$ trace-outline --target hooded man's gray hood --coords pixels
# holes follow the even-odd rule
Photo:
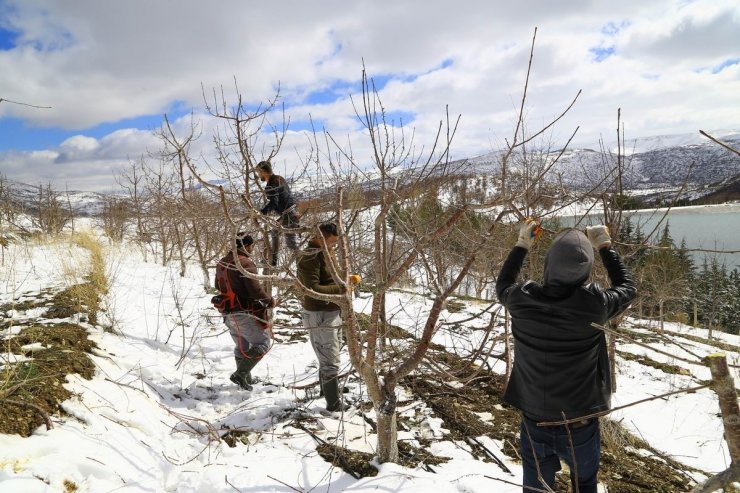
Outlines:
[[[553,242],[546,255],[544,266],[544,286],[571,286],[576,287],[584,284],[590,275],[594,259],[593,248],[585,234],[575,229],[569,229],[559,234]]]

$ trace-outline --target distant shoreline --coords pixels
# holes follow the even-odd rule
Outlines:
[[[701,211],[712,213],[721,212],[740,212],[740,201],[720,204],[704,205],[678,206],[670,208],[670,213],[675,213],[679,214],[683,212],[690,213]],[[628,210],[624,210],[623,213],[626,214],[636,213],[663,212],[667,211],[669,207],[662,207],[664,208],[653,209],[655,208]]]
[[[699,212],[712,213],[740,213],[740,202],[727,202],[727,203],[707,205],[676,206],[670,208],[669,214],[686,214]],[[570,217],[595,216],[603,214],[603,210],[600,206],[596,207],[588,207],[583,204],[577,203],[569,206],[551,215],[554,217]],[[642,214],[642,215],[651,213],[658,214],[665,213],[669,208],[663,206],[662,208],[628,209],[622,211],[624,215]]]

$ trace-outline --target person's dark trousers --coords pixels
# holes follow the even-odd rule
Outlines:
[[[561,469],[560,459],[567,463],[571,473],[572,491],[582,493],[597,493],[597,477],[600,461],[600,431],[598,419],[591,419],[586,425],[570,424],[567,430],[565,426],[538,427],[536,421],[523,417],[520,429],[521,455],[523,463],[523,492],[541,491],[545,489],[538,477],[538,467],[542,478],[550,488],[554,489],[556,472]]]
[[[277,266],[279,249],[280,247],[280,230],[273,230],[270,232],[271,242],[270,246],[271,250],[271,264],[273,267]],[[293,229],[299,227],[298,217],[294,210],[283,212],[279,220],[282,227],[286,229]],[[285,233],[286,245],[290,250],[298,250],[299,237],[298,233]]]

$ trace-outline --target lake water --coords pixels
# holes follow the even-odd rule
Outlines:
[[[722,205],[681,207],[671,209],[666,218],[668,222],[670,234],[677,246],[680,246],[682,238],[686,240],[686,244],[689,249],[695,248],[709,250],[735,251],[738,253],[727,253],[717,254],[719,261],[724,262],[728,269],[740,268],[740,204],[724,204]],[[666,209],[656,210],[626,211],[625,215],[631,218],[633,226],[639,224],[643,234],[648,234],[663,217]],[[701,265],[705,255],[712,256],[711,252],[695,251],[691,252],[697,265]],[[657,243],[662,232],[662,224],[652,238],[651,243]]]

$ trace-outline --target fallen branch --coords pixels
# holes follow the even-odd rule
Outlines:
[[[689,393],[711,387],[712,383],[707,383],[707,384],[699,386],[687,388],[663,394],[640,400],[621,406],[615,407],[609,410],[560,421],[542,422],[537,423],[538,427],[563,425],[570,424],[597,417],[605,416],[615,411],[627,408],[639,404],[682,393]]]
[[[267,477],[289,488],[294,491],[301,493],[304,493],[304,490],[295,488],[282,481],[275,478],[269,475],[267,475]]]
[[[655,348],[649,345],[635,340],[628,336],[622,332],[616,330],[610,329],[604,326],[592,322],[591,326],[612,334],[617,335],[624,338],[630,342],[635,344],[646,348],[656,352],[687,363],[695,365],[704,366],[704,364],[700,361],[695,361],[680,357],[675,355]]]
[[[496,462],[497,465],[504,471],[511,475],[513,475],[512,471],[504,464],[502,460],[495,455],[489,448],[484,445],[476,438],[472,437],[468,437],[467,439],[470,443],[471,441],[484,450],[489,457]]]
[[[495,478],[487,475],[483,475],[483,477],[489,479],[502,482],[506,484],[518,487],[523,487],[523,485],[512,482],[499,478]],[[527,491],[542,493],[550,493],[553,491],[550,489],[543,489],[535,488],[531,487],[527,487]]]

